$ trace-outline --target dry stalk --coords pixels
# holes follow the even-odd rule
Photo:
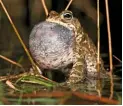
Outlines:
[[[113,71],[113,66],[112,53],[112,48],[111,35],[110,26],[109,13],[108,0],[105,0],[106,11],[107,23],[108,37],[109,48],[109,52],[110,66],[110,74],[109,72],[110,80],[110,97],[108,98],[112,99],[113,98],[113,94],[114,86],[112,73]]]
[[[97,59],[97,68],[98,74],[100,71],[100,21],[99,10],[100,12],[99,7],[99,0],[97,0],[97,54],[98,52]],[[100,75],[100,74],[99,73],[99,75]]]
[[[116,100],[111,99],[104,97],[100,97],[96,95],[91,95],[85,94],[78,92],[72,92],[74,95],[82,99],[93,101],[98,102],[107,103],[105,104],[110,104],[110,105],[112,104],[115,105],[113,104],[118,105],[118,101]]]
[[[18,67],[22,68],[24,67],[20,64],[4,56],[0,55],[0,59],[1,58],[9,62],[14,65],[18,66]]]
[[[73,1],[74,0],[70,0],[66,8],[64,9],[67,10]]]
[[[119,58],[114,55],[112,56],[121,63],[123,62],[119,59]]]
[[[0,76],[0,81],[5,81],[9,79],[10,80],[11,79],[12,80],[13,79],[17,79],[21,77],[23,77],[29,74],[26,72],[18,75],[3,76]]]
[[[46,16],[48,16],[48,10],[46,6],[46,4],[44,0],[41,0],[41,2],[45,11]]]
[[[40,74],[37,69],[36,66],[36,65],[33,60],[30,54],[23,41],[21,37],[20,36],[20,35],[17,30],[17,29],[14,24],[8,12],[7,11],[7,10],[4,5],[2,1],[3,0],[0,0],[0,3],[2,7],[10,22],[10,23],[12,26],[16,34],[16,35],[18,38],[26,53],[30,61],[35,68],[34,73],[36,74]]]
[[[113,71],[113,66],[112,53],[112,48],[111,35],[110,26],[109,13],[108,0],[105,0],[106,11],[107,23],[108,37],[109,49],[109,53],[110,67],[110,73],[114,72]]]
[[[9,87],[15,90],[19,91],[19,89],[18,89],[13,85],[11,81],[7,80],[6,83]]]

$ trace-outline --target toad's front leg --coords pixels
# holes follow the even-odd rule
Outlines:
[[[73,66],[68,79],[67,82],[67,84],[77,83],[78,82],[84,80],[86,72],[85,56],[85,50],[86,50],[82,44],[83,43],[85,39],[83,35],[84,33],[80,30],[77,32],[82,32],[77,34],[76,34],[75,38],[75,42],[73,44]]]
[[[73,66],[68,79],[66,82],[67,84],[71,84],[76,83],[85,79],[86,70],[86,66],[84,58],[84,55],[81,54],[77,55],[79,54],[75,54],[75,60],[73,64]]]

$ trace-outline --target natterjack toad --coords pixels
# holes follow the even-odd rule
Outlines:
[[[62,69],[70,64],[73,64],[73,66],[71,70],[69,71],[67,83],[75,83],[82,80],[86,77],[90,76],[94,76],[97,77],[97,51],[95,46],[91,40],[88,36],[84,31],[77,18],[73,17],[73,15],[71,11],[66,10],[58,14],[57,12],[53,11],[51,11],[48,17],[45,21],[40,23],[34,27],[30,35],[29,44],[30,50],[32,55],[34,59],[41,69]],[[105,70],[104,69],[102,60],[100,58],[100,71],[105,74]]]

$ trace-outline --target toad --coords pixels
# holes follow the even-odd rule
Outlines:
[[[69,84],[76,83],[88,77],[96,77],[98,76],[97,71],[97,52],[96,47],[92,41],[89,37],[87,33],[85,33],[83,28],[78,19],[74,17],[72,12],[68,10],[66,10],[58,14],[57,12],[53,11],[50,12],[48,18],[47,16],[46,20],[40,23],[35,26],[34,27],[30,35],[29,41],[29,45],[30,51],[35,61],[41,69],[62,69],[66,75],[66,71],[64,70],[63,69],[69,65],[72,64],[72,68],[69,70],[67,72],[68,79],[65,81]],[[105,76],[105,70],[104,68],[102,59],[100,57],[100,73]]]

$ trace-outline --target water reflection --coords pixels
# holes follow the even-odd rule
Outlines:
[[[116,97],[117,93],[121,95],[122,89],[122,85],[120,84],[121,82],[121,78],[115,76],[111,76],[108,78],[106,78],[98,80],[94,79],[96,80],[93,80],[89,81],[91,80],[87,80],[84,82],[80,83],[71,85],[70,87],[72,91],[76,91],[89,94],[90,95],[96,95],[100,97],[107,97],[111,99],[115,99],[114,98],[116,99],[117,95]],[[61,88],[60,88],[60,89],[64,90]],[[59,89],[58,87],[57,89]],[[65,91],[65,88],[64,89]]]

